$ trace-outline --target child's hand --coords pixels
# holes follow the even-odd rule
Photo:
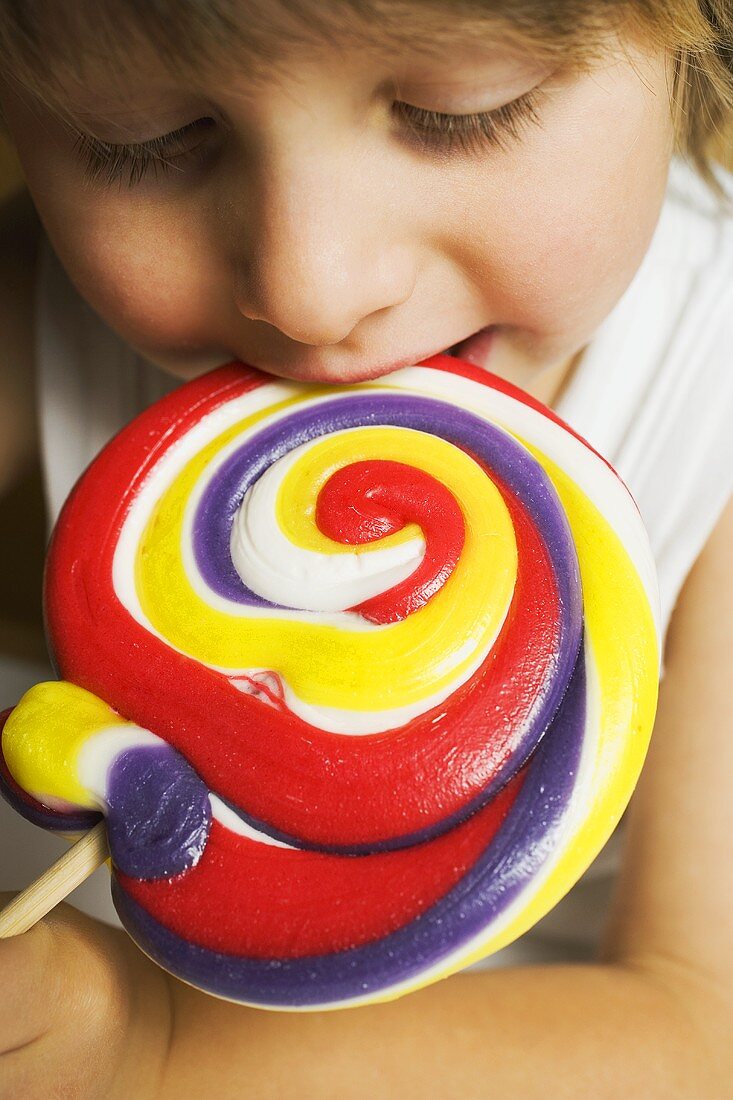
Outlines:
[[[145,1099],[157,1095],[170,1031],[168,976],[141,954],[123,932],[92,919],[65,904],[60,906],[26,934],[0,941],[0,1098],[21,1097],[27,1100],[53,1096],[83,1100]],[[10,894],[0,894],[0,908],[12,899]]]

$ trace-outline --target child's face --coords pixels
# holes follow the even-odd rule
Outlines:
[[[135,51],[135,74],[124,96],[99,75],[69,96],[95,136],[112,143],[144,141],[194,123],[171,151],[174,165],[166,174],[150,172],[137,184],[86,182],[74,137],[50,112],[5,90],[1,97],[33,197],[58,254],[82,294],[112,327],[152,362],[184,379],[235,357],[284,377],[351,383],[440,351],[488,326],[496,326],[486,366],[528,389],[546,369],[568,361],[588,340],[629,283],[647,249],[662,202],[672,144],[665,57],[609,39],[607,55],[588,72],[548,67],[487,32],[486,42],[468,39],[464,49],[430,62],[404,54],[398,66],[355,47],[292,54],[288,71],[252,86],[245,71],[223,71],[197,87],[162,76],[154,58]],[[396,102],[451,115],[497,109],[537,88],[537,124],[529,123],[500,147],[487,143],[473,151],[416,141]]]

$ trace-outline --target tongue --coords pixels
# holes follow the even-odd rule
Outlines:
[[[467,339],[453,346],[450,350],[450,354],[456,357],[480,367],[486,367],[494,337],[494,329],[490,327],[480,331]]]

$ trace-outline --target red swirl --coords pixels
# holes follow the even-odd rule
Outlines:
[[[336,542],[348,544],[362,544],[377,540],[402,529],[411,522],[420,524],[426,543],[426,552],[422,561],[409,577],[381,593],[351,608],[378,625],[400,621],[421,608],[441,589],[454,570],[464,545],[465,527],[462,511],[449,490],[426,472],[392,460],[359,461],[344,467],[332,475],[319,494],[316,511],[316,522],[321,531]]]

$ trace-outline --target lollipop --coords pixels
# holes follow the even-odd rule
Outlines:
[[[282,382],[235,363],[180,387],[140,415],[110,442],[78,482],[64,507],[49,548],[45,592],[48,635],[62,682],[38,685],[8,714],[2,738],[4,791],[23,814],[51,828],[81,830],[105,815],[113,864],[113,899],[124,926],[147,954],[182,979],[223,997],[272,1009],[323,1009],[389,1000],[441,978],[510,943],[543,916],[577,880],[609,837],[629,800],[646,752],[655,713],[660,659],[658,598],[653,561],[638,508],[611,466],[547,408],[493,375],[445,355],[376,381],[342,388]]]

